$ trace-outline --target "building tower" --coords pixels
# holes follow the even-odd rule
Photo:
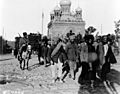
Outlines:
[[[76,34],[82,33],[80,34],[84,35],[85,31],[85,22],[82,18],[82,10],[79,6],[75,11],[71,12],[71,1],[69,0],[61,0],[59,4],[61,6],[56,6],[52,12],[50,14],[50,19],[51,19],[49,23],[48,24],[48,36],[50,37],[54,37],[59,35],[60,36],[64,36],[69,32],[71,31]]]

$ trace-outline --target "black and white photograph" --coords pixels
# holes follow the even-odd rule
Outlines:
[[[0,94],[120,94],[120,0],[0,0]]]

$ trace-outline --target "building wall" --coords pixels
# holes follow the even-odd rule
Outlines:
[[[53,23],[53,24],[49,30],[49,34],[52,34],[52,37],[60,35],[58,36],[62,36],[61,35],[65,36],[67,32],[68,33],[71,29],[75,34],[78,34],[80,32],[83,36],[85,32],[85,23],[83,22],[80,23]]]
[[[0,54],[3,54],[3,46],[2,48],[3,44],[3,40],[1,35],[0,37]]]

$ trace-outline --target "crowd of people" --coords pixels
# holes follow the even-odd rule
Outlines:
[[[53,79],[52,82],[54,83],[57,81],[61,82],[65,82],[65,79],[67,75],[72,79],[75,80],[76,78],[76,74],[81,66],[82,68],[82,70],[78,81],[80,84],[84,84],[87,82],[89,82],[92,88],[93,86],[94,88],[94,82],[98,79],[103,82],[107,81],[107,73],[109,73],[111,64],[113,64],[117,63],[116,59],[113,52],[112,47],[114,43],[114,41],[115,40],[111,39],[110,35],[99,36],[95,37],[91,34],[87,34],[83,37],[82,37],[80,41],[78,42],[75,41],[75,34],[71,34],[64,38],[56,37],[53,38],[49,41],[43,40],[39,42],[38,49],[38,60],[40,65],[44,64],[45,67],[51,66],[51,74]],[[19,43],[20,45],[20,49],[19,51],[20,55],[19,55],[22,59],[22,54],[25,49],[27,49],[28,41],[26,35],[27,37],[27,33],[23,33],[24,38],[21,39]],[[22,67],[20,62],[20,68]],[[28,68],[28,63],[27,65],[27,70]]]

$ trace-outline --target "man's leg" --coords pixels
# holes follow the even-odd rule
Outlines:
[[[41,62],[40,55],[38,55],[38,59],[40,65]]]
[[[74,78],[74,63],[73,65],[74,62],[70,60],[69,61],[70,73],[70,74],[72,78],[73,80]]]
[[[74,77],[73,75],[73,80],[75,80],[76,73],[77,69],[77,64],[74,60],[73,63],[73,70],[74,68],[73,73]]]
[[[52,65],[51,66],[51,72],[53,81],[52,81],[54,84],[56,77],[56,64]]]
[[[23,71],[25,68],[25,64],[26,66],[25,62],[26,64],[27,52],[23,52],[22,55],[23,63],[24,63],[23,67]]]
[[[57,65],[58,71],[57,70],[58,74],[58,78],[60,79],[61,82],[62,77],[61,79],[62,73],[62,67],[63,63],[58,59],[58,61]]]
[[[46,68],[46,57],[44,55],[44,65]]]
[[[19,61],[20,65],[20,69],[22,69],[22,60]]]
[[[28,57],[27,60],[27,68],[28,70],[29,59]]]
[[[25,60],[23,60],[24,65],[23,66],[23,71],[25,68]]]

